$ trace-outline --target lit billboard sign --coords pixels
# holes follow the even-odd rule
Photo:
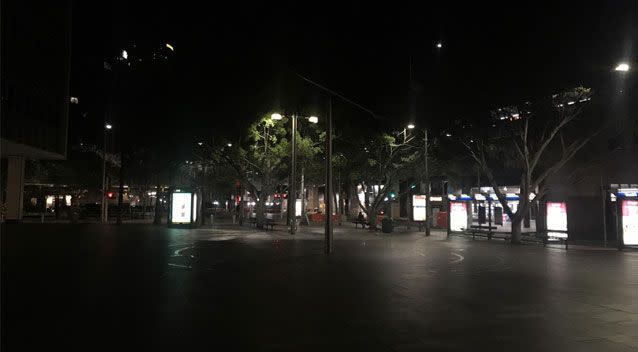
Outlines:
[[[197,207],[197,195],[195,192],[193,195],[193,202],[192,205],[193,203],[196,209]],[[196,221],[197,219],[197,211],[193,211],[192,213],[193,221]]]
[[[564,202],[546,202],[546,215],[548,236],[552,237],[561,238],[567,238],[567,204]]]
[[[468,226],[467,203],[463,202],[456,202],[452,201],[454,202],[450,202],[450,231],[461,231],[465,230]]]
[[[638,245],[638,200],[623,200],[621,207],[622,215],[622,219],[623,243],[626,245],[634,246]]]
[[[171,219],[172,223],[176,224],[191,223],[192,202],[191,204],[192,197],[192,193],[172,193],[171,215]]]
[[[427,216],[426,211],[426,205],[427,199],[426,195],[413,195],[413,220],[416,221],[425,221]]]
[[[302,200],[300,199],[296,199],[295,208],[295,216],[300,217],[302,214]]]

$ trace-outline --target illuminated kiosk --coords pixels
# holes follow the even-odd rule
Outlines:
[[[168,219],[167,223],[169,227],[197,227],[199,219],[198,215],[200,208],[198,193],[198,189],[179,187],[181,188],[171,188],[169,192],[169,200]]]
[[[449,200],[448,205],[448,211],[449,217],[448,221],[447,234],[448,238],[451,233],[463,233],[470,229],[472,221],[471,204],[472,198],[467,195],[456,196],[451,194],[447,196]]]
[[[542,219],[542,230],[538,231],[543,235],[543,243],[546,244],[553,242],[564,242],[566,250],[568,247],[569,234],[568,227],[568,213],[567,215],[568,207],[567,202],[563,201],[545,201],[539,202],[540,210],[543,214]]]
[[[426,212],[427,199],[426,195],[412,195],[412,220],[417,223],[419,227],[420,232],[425,223],[427,219],[427,210]]]
[[[638,189],[632,189],[620,189],[616,192],[618,211],[617,210],[618,249],[621,250],[628,247],[638,248]]]

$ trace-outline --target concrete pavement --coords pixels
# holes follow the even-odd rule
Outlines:
[[[198,346],[209,349],[239,349],[277,351],[342,349],[402,351],[409,350],[497,350],[638,351],[638,252],[564,250],[534,246],[512,246],[502,242],[473,241],[458,237],[447,239],[442,232],[427,238],[421,233],[405,232],[388,235],[359,230],[346,226],[335,230],[335,254],[323,256],[322,228],[305,229],[293,237],[282,231],[266,232],[230,226],[194,229],[173,229],[143,225],[107,226],[83,224],[2,224],[2,344],[8,351],[40,348],[91,349],[102,348],[181,349]]]

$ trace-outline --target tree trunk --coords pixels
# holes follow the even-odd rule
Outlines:
[[[528,206],[528,208],[525,212],[524,217],[524,222],[523,224],[524,228],[529,229],[531,224],[531,206]]]
[[[262,190],[260,193],[259,197],[259,201],[256,202],[256,206],[255,208],[256,210],[257,228],[262,229],[263,229],[264,219],[264,212],[265,198],[267,193]],[[290,203],[290,199],[288,199],[288,203]]]
[[[357,190],[357,186],[354,182],[350,182],[349,185],[350,185],[349,190],[349,205],[348,209],[349,213],[349,216],[354,219],[358,216],[358,212],[360,208]]]
[[[521,242],[522,233],[521,228],[523,218],[519,216],[515,216],[512,220],[511,237],[511,243],[514,244],[520,244]]]
[[[161,204],[160,200],[161,192],[161,187],[159,183],[157,184],[156,193],[154,219],[153,224],[156,225],[160,225],[161,223]]]
[[[369,229],[372,230],[372,231],[377,229],[376,225],[377,219],[377,209],[370,209],[370,210],[368,213]]]

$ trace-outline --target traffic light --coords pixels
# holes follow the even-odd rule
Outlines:
[[[106,193],[108,199],[114,199],[115,197],[115,193],[111,191],[110,191]]]

